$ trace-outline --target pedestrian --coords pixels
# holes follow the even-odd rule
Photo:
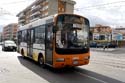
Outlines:
[[[103,45],[103,51],[105,51],[105,47],[107,46]]]

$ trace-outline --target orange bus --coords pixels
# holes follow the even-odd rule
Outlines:
[[[90,56],[89,43],[89,27],[90,27],[88,19],[82,16],[74,14],[56,14],[58,15],[54,15],[43,18],[28,24],[23,26],[19,27],[18,36],[18,50],[21,54],[24,57],[28,57],[39,63],[41,66],[48,65],[54,68],[58,68],[78,66],[83,65],[85,65],[89,63]]]

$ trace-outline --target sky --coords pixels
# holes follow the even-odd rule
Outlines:
[[[109,26],[114,27],[121,26],[125,26],[125,0],[73,0],[76,1],[75,10],[74,12],[77,14],[79,14],[89,19],[90,21],[91,26],[95,26],[95,24],[100,24]],[[2,30],[1,26],[2,27],[10,23],[16,23],[18,22],[18,18],[16,16],[18,13],[24,9],[34,1],[36,0],[1,0],[0,3],[0,31],[2,31]],[[7,14],[3,14],[4,11]]]
[[[75,6],[76,10],[75,13],[77,13],[85,16],[85,17],[89,18],[90,22],[92,26],[96,24],[101,24],[110,26],[115,27],[121,26],[125,26],[125,0],[82,0],[82,3],[81,0],[76,0],[77,4]]]

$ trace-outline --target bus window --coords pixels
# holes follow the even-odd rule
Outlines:
[[[89,30],[89,26],[88,26],[87,22],[84,22],[88,20],[84,20],[84,19],[77,16],[76,17],[74,16],[75,17],[71,16],[60,16],[58,21],[60,22],[57,23],[57,27],[59,27],[58,31],[57,29],[56,37],[56,41],[57,45],[55,45],[59,48],[71,48],[84,47],[88,44],[87,41],[88,43],[88,39],[89,33],[88,35]]]
[[[23,30],[25,31],[22,31],[22,42],[27,42],[27,30]]]
[[[35,43],[40,44],[44,44],[45,42],[45,25],[40,25],[42,26],[37,26],[39,27],[35,28]]]
[[[20,46],[20,42],[22,41],[22,32],[20,32],[22,31],[18,32],[18,43]]]

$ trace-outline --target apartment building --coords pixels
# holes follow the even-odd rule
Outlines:
[[[40,18],[43,18],[47,16],[59,13],[73,13],[74,9],[74,4],[75,6],[76,2],[71,0],[37,0],[34,2],[29,6],[19,13],[17,14],[18,20],[19,27],[20,26],[27,24],[36,20]]]
[[[92,27],[90,31],[91,31],[92,35],[92,40],[94,41],[107,42],[108,41],[109,43],[112,39],[112,31],[111,27],[107,26],[99,25],[99,24],[94,27]]]
[[[0,42],[2,42],[2,32],[0,32]]]
[[[18,24],[16,23],[11,23],[13,24],[9,24],[3,27],[3,40],[16,40],[16,35],[18,28]]]

